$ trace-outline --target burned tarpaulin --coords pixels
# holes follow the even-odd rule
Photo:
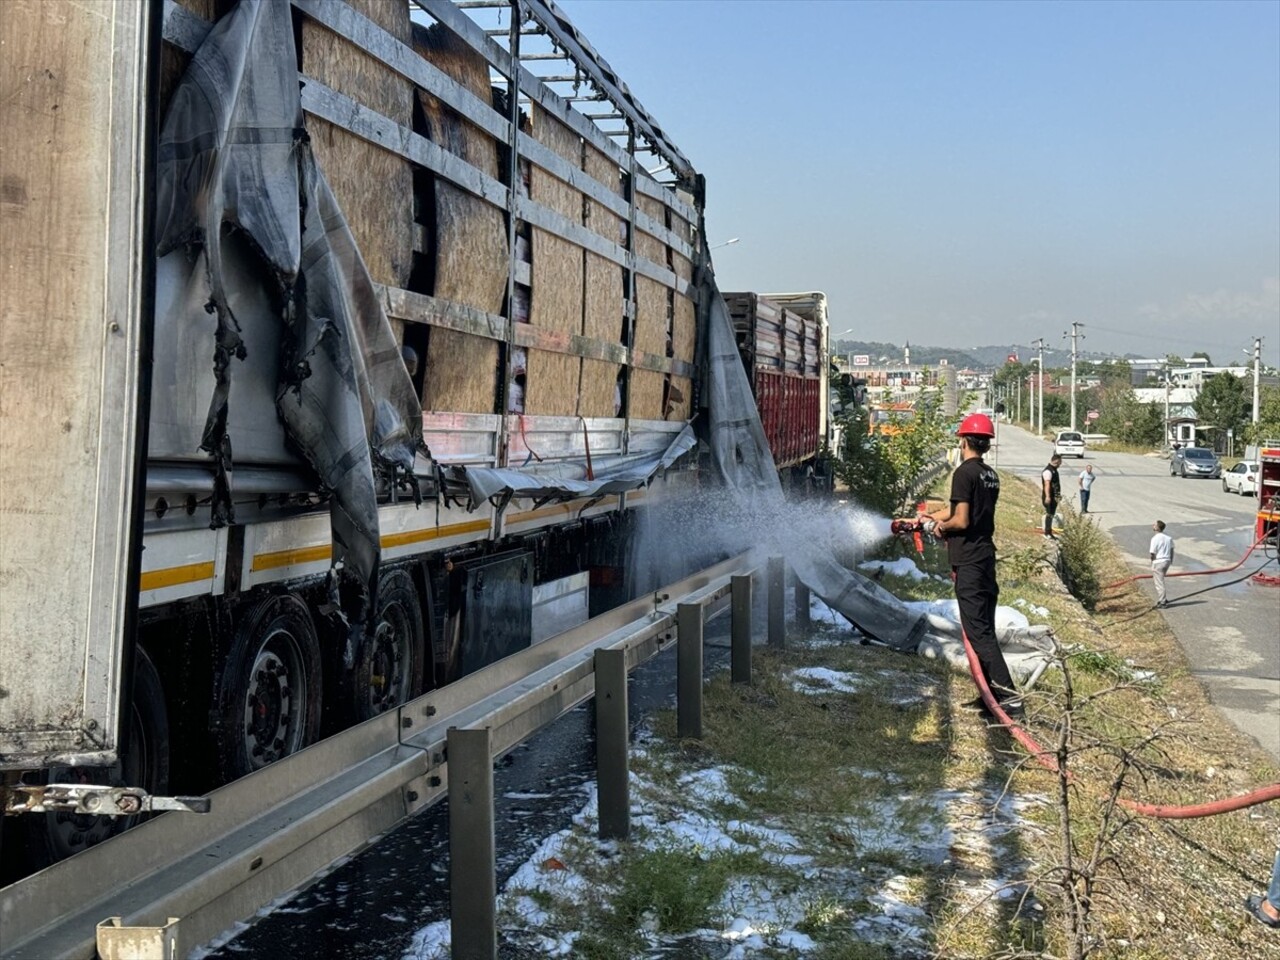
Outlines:
[[[776,502],[776,516],[785,516],[780,482],[739,352],[729,311],[709,271],[703,271],[704,293],[710,304],[707,338],[708,358],[708,436],[712,460],[729,490],[739,497],[750,500],[756,516],[766,512],[760,505]],[[819,551],[793,552],[786,557],[800,579],[833,608],[868,635],[898,649],[914,650],[927,634],[927,618],[911,612],[897,597],[877,584],[843,567],[835,558]]]
[[[231,521],[229,491],[234,438],[227,435],[227,410],[236,403],[237,358],[245,357],[242,323],[278,323],[281,329],[276,406],[288,440],[303,454],[330,497],[334,569],[357,586],[346,612],[361,621],[376,579],[380,551],[376,480],[412,476],[415,452],[421,445],[421,411],[397,344],[343,214],[313,156],[303,123],[290,4],[244,0],[210,29],[175,92],[161,131],[157,167],[157,255],[184,248],[194,263],[204,265],[208,312],[216,315],[213,365],[217,379],[200,446],[214,458],[219,478],[215,525]],[[246,250],[255,272],[228,269],[230,259],[245,260]],[[273,309],[238,312],[238,304],[265,300]]]
[[[659,473],[668,469],[682,456],[694,448],[697,442],[693,429],[687,425],[663,451],[639,457],[621,459],[612,464],[593,470],[590,477],[585,475],[584,463],[563,462],[534,469],[469,467],[459,466],[447,468],[449,480],[466,484],[472,509],[494,498],[501,502],[514,498],[526,498],[539,501],[591,498],[622,493],[645,486]]]

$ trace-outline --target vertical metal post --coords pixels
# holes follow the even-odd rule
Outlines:
[[[803,583],[793,569],[792,573],[795,609],[795,622],[797,629],[803,633],[808,631],[811,625],[810,616],[810,591],[807,585]]]
[[[733,575],[731,579],[731,679],[733,683],[751,684],[752,680],[752,577],[748,575]]]
[[[682,738],[702,739],[703,633],[704,619],[702,605],[680,603],[677,608],[677,735]]]
[[[594,653],[599,838],[603,840],[614,839],[625,840],[629,835],[629,740],[626,650],[602,650]]]
[[[768,640],[770,647],[781,649],[785,648],[785,570],[783,557],[768,557],[767,566]]]
[[[456,960],[497,960],[494,804],[493,769],[489,729],[471,730],[453,728],[448,733],[450,865],[452,957]]]

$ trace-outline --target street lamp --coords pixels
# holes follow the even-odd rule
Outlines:
[[[710,245],[707,249],[712,250],[730,245],[740,243],[740,238],[734,238],[730,239]]]

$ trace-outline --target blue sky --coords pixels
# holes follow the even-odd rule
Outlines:
[[[1267,363],[1280,360],[1280,2],[889,3],[792,0],[560,0],[563,8],[707,179],[709,239],[741,239],[713,254],[723,289],[826,290],[836,332],[852,327],[858,339],[964,346],[1058,338],[1074,319],[1085,324],[1083,348],[1156,355],[1206,349],[1217,363],[1231,362],[1260,335]]]

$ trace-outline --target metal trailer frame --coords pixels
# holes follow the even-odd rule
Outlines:
[[[630,345],[574,335],[568,337],[459,303],[396,287],[380,286],[383,309],[393,319],[480,336],[507,346],[499,395],[505,398],[513,348],[523,347],[620,364],[624,372],[623,416],[615,419],[502,414],[424,413],[423,435],[439,465],[519,466],[535,457],[550,464],[608,460],[663,448],[685,422],[641,420],[631,416],[630,371],[645,370],[690,379],[696,411],[702,341],[699,334],[694,364],[635,348],[636,276],[645,277],[694,302],[697,330],[704,329],[707,306],[697,299],[697,290],[667,263],[656,263],[637,252],[636,237],[644,232],[696,268],[706,261],[702,178],[605,62],[550,0],[406,0],[487,59],[493,84],[519,82],[510,117],[504,116],[342,0],[290,0],[294,8],[437,98],[470,123],[510,148],[509,185],[500,183],[439,145],[302,73],[303,111],[396,154],[509,214],[508,304],[516,283],[530,283],[529,264],[518,259],[512,235],[518,222],[530,224],[611,261],[623,269]],[[237,510],[245,516],[240,528],[210,530],[195,502],[212,488],[211,470],[196,462],[190,465],[152,464],[148,472],[146,544],[139,589],[142,608],[322,575],[329,566],[329,534],[321,503],[298,504],[307,487],[301,472],[237,465]],[[389,501],[380,511],[384,560],[405,559],[653,502],[679,492],[679,473],[645,491],[545,507],[517,499],[504,511],[486,503],[473,511],[445,502],[432,512]],[[525,160],[603,206],[626,223],[625,244],[612,241],[519,193],[519,161]],[[532,101],[614,162],[631,188],[617,194],[520,129],[517,110]],[[190,53],[213,26],[172,0],[163,0],[163,41]],[[689,225],[693,242],[638,209],[639,196],[657,200]],[[575,96],[562,96],[550,86],[566,78],[534,74],[528,65],[544,62],[572,67]],[[469,13],[504,10],[511,24],[507,30],[485,30]],[[640,153],[659,157],[672,179],[660,182],[638,161]],[[588,102],[609,104],[609,112],[587,115],[574,105]],[[551,47],[550,53],[521,46],[540,34]],[[607,120],[623,121],[623,130],[604,129]],[[415,245],[420,251],[428,245],[420,230]]]
[[[679,640],[680,728],[689,736],[701,735],[702,623],[733,603],[733,680],[750,683],[751,579],[761,575],[764,557],[747,554],[723,562],[619,608],[281,760],[214,792],[208,816],[160,816],[0,891],[0,958],[7,960],[66,958],[123,958],[140,943],[150,943],[155,956],[182,957],[323,870],[449,794],[461,823],[480,824],[480,838],[456,844],[451,854],[455,903],[455,955],[481,955],[492,932],[493,851],[483,832],[492,829],[492,791],[465,802],[449,793],[464,771],[470,787],[480,789],[495,760],[580,703],[605,690],[596,707],[610,714],[601,743],[601,829],[615,835],[626,830],[625,736],[618,733],[619,658],[628,672]],[[770,643],[783,643],[782,559],[768,558]]]

